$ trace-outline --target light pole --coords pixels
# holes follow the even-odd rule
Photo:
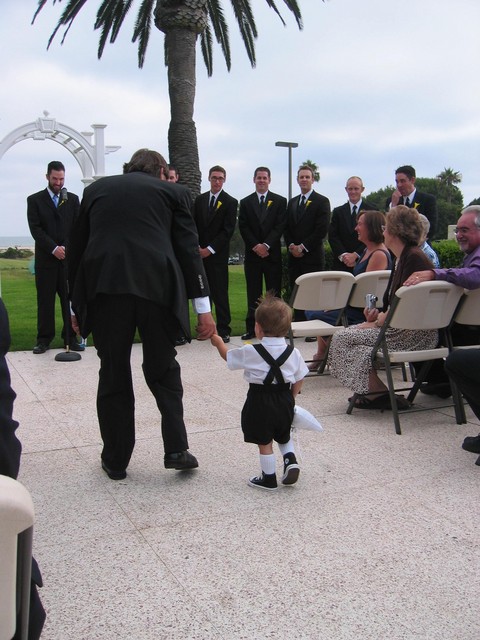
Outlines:
[[[294,142],[277,141],[274,146],[280,147],[284,147],[288,148],[288,200],[292,199],[292,148],[298,147],[298,143]]]

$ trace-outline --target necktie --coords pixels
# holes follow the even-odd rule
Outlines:
[[[301,196],[297,210],[297,222],[302,217],[305,210],[305,199],[306,201],[305,195],[301,195]]]
[[[215,196],[212,195],[210,201],[210,203],[209,207],[210,213],[213,212],[215,204]]]
[[[404,200],[404,202],[405,206],[410,207],[410,201],[408,197],[407,196]]]
[[[58,207],[59,198],[58,194],[54,194],[52,199],[54,203],[55,207]]]
[[[352,208],[352,217],[355,222],[356,220],[357,210],[357,206],[354,204]]]
[[[260,206],[263,211],[265,197],[266,196],[262,195],[260,197]]]

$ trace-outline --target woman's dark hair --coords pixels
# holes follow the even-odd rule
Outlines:
[[[372,210],[360,210],[357,216],[357,223],[361,216],[365,224],[369,241],[377,244],[381,244],[384,242],[383,229],[386,223],[386,218],[383,212]]]

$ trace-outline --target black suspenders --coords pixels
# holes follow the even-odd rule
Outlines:
[[[269,353],[263,345],[259,344],[252,345],[260,356],[272,367],[264,379],[263,384],[272,384],[274,378],[278,384],[285,384],[283,376],[279,367],[289,358],[293,351],[293,346],[288,345],[282,354],[276,359]]]

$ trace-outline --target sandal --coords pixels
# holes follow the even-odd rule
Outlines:
[[[366,396],[359,396],[355,402],[354,407],[359,409],[382,410],[391,410],[391,404],[389,394],[386,393],[371,399]],[[396,395],[397,405],[397,410],[404,410],[409,409],[411,405],[404,397],[405,396]]]
[[[314,354],[312,360],[307,366],[310,372],[316,372],[320,366],[323,360],[323,357],[318,357],[318,354]]]

